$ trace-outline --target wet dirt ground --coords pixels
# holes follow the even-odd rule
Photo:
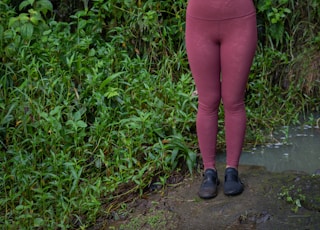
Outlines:
[[[116,221],[112,220],[105,220],[98,222],[94,229],[182,229],[187,230],[244,229],[272,229],[276,230],[303,229],[320,229],[320,175],[313,176],[302,172],[289,171],[291,172],[274,173],[268,172],[265,168],[258,166],[239,166],[240,177],[245,186],[245,191],[240,195],[233,197],[223,195],[223,183],[220,184],[218,196],[213,199],[205,200],[198,198],[197,193],[202,177],[200,173],[192,176],[186,177],[178,184],[169,187],[165,189],[161,189],[148,195],[142,199],[137,200],[127,205],[128,212],[125,217]],[[223,181],[224,175],[224,169],[221,165],[218,169],[220,181]]]

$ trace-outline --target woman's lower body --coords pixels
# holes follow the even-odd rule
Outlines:
[[[188,57],[190,66],[195,82],[198,94],[198,110],[196,123],[198,140],[204,166],[205,169],[215,169],[216,146],[218,129],[218,111],[221,101],[224,108],[224,112],[226,141],[227,167],[238,169],[239,162],[245,134],[246,124],[246,116],[244,100],[246,87],[249,73],[253,58],[255,53],[257,40],[256,17],[255,12],[245,15],[237,17],[233,17],[227,14],[225,19],[218,18],[219,20],[199,18],[187,13],[193,9],[188,8],[187,12],[186,31],[186,44]],[[221,4],[222,0],[197,0],[202,1],[216,2]],[[236,2],[240,0],[232,0]]]

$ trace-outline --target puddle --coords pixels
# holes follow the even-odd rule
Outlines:
[[[294,170],[303,171],[312,174],[318,169],[320,169],[320,128],[318,127],[302,126],[304,127],[299,127],[291,128],[286,132],[283,131],[278,134],[275,134],[275,140],[278,140],[278,143],[258,147],[251,150],[243,152],[240,160],[240,164],[255,165],[263,166],[272,172],[280,172],[288,170]],[[216,157],[218,162],[225,162],[225,154],[220,154]],[[289,129],[284,126],[284,130]]]

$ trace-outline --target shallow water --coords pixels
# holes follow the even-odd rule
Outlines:
[[[267,168],[267,170],[274,172],[280,172],[288,170],[294,170],[303,171],[312,174],[318,169],[320,169],[320,128],[318,127],[302,126],[304,127],[297,127],[288,129],[288,131],[275,135],[275,139],[279,141],[274,144],[269,144],[265,146],[261,146],[248,151],[243,152],[240,160],[240,164],[255,165],[263,166]],[[220,154],[216,157],[218,162],[225,162],[225,154]]]

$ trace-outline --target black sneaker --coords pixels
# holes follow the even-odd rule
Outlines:
[[[203,199],[207,199],[214,198],[216,195],[217,197],[217,189],[219,182],[218,178],[217,171],[216,171],[212,169],[207,169],[204,173],[204,177],[198,193],[199,197]]]
[[[225,195],[237,195],[243,192],[244,188],[244,186],[242,182],[240,180],[238,176],[238,171],[234,168],[226,168],[225,173],[224,192]]]

